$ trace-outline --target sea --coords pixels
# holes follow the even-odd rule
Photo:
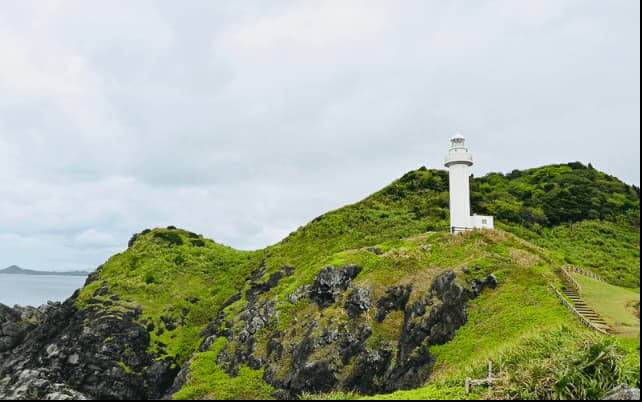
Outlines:
[[[0,277],[0,303],[11,307],[15,305],[37,307],[49,301],[60,302],[64,301],[71,296],[77,289],[81,288],[86,280],[86,276],[56,276],[54,275],[48,276],[1,274]]]

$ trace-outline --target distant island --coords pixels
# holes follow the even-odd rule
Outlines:
[[[86,271],[59,271],[61,272],[53,271],[42,271],[26,269],[14,265],[7,268],[0,270],[0,274],[24,275],[41,276],[88,276],[90,272]]]

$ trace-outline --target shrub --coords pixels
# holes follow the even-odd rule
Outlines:
[[[191,240],[191,244],[196,247],[205,247],[206,244],[204,240],[200,239],[193,239],[195,240]]]
[[[532,339],[519,347],[509,351],[502,357],[501,368],[504,375],[501,382],[494,390],[494,396],[501,399],[535,399],[550,400],[585,399],[596,400],[601,398],[610,390],[621,384],[635,385],[636,381],[633,375],[624,363],[627,354],[613,339],[593,336],[588,336],[578,343],[573,341],[564,329],[556,333]]]
[[[152,284],[157,283],[157,280],[153,272],[149,271],[151,272],[147,272],[144,277],[144,282],[149,285]]]
[[[132,248],[139,236],[139,234],[134,234],[130,239],[128,243],[128,248]]]
[[[177,246],[183,245],[183,240],[181,236],[177,233],[173,232],[157,232],[153,234],[155,238],[162,240],[170,244],[171,245],[179,245]]]

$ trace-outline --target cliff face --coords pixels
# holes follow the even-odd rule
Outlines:
[[[105,308],[104,304],[98,302],[82,310],[74,309],[75,295],[64,303],[49,305],[39,318],[37,325],[22,338],[16,340],[14,348],[2,355],[0,366],[0,399],[155,399],[160,397],[177,372],[176,366],[170,361],[155,361],[155,356],[147,351],[150,341],[150,337],[145,327],[138,322],[141,312],[136,309],[126,310],[116,313]]]
[[[87,285],[64,303],[20,312],[0,305],[0,398],[15,399],[217,399],[286,398],[339,391],[370,395],[420,387],[428,381],[460,382],[464,376],[475,375],[504,343],[518,344],[522,338],[547,333],[565,325],[568,339],[583,339],[584,329],[568,320],[568,314],[548,292],[548,281],[555,281],[554,269],[569,257],[588,268],[603,269],[634,288],[636,271],[639,278],[639,192],[588,167],[563,165],[501,176],[493,175],[475,181],[472,192],[479,209],[504,216],[504,227],[496,232],[471,233],[453,238],[447,232],[447,176],[442,172],[423,169],[411,173],[366,200],[319,217],[278,244],[264,250],[243,252],[219,245],[196,234],[171,227],[145,231],[132,237],[126,251],[111,258],[88,279]],[[607,221],[582,221],[582,214],[569,212],[571,207],[605,196],[607,187],[617,207],[596,212]],[[577,197],[543,207],[545,178],[558,187],[568,177],[577,177],[571,184]],[[569,197],[560,190],[557,197]]]

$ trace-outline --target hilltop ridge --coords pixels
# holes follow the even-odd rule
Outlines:
[[[55,394],[89,398],[136,399],[171,397],[179,399],[297,398],[315,394],[348,398],[385,393],[391,398],[539,397],[544,398],[600,397],[619,382],[639,387],[639,335],[617,341],[599,338],[580,325],[549,291],[549,284],[558,284],[557,267],[570,262],[598,273],[615,285],[639,289],[639,190],[588,166],[574,163],[474,178],[471,191],[476,210],[499,217],[498,231],[448,235],[448,176],[445,171],[422,168],[409,173],[364,200],[320,216],[275,245],[256,251],[237,251],[191,232],[171,227],[143,231],[131,238],[128,249],[114,256],[90,276],[85,287],[65,303],[51,308],[38,326],[5,355],[17,365],[0,365],[0,395],[41,398]],[[463,394],[463,379],[484,375],[487,360],[502,362],[521,378],[507,376],[492,393]],[[606,374],[595,382],[577,381],[579,389],[564,388],[565,375],[592,376],[580,366],[568,366],[572,361],[591,361],[594,351],[605,352],[596,369]],[[537,365],[555,368],[545,374],[536,369]]]

